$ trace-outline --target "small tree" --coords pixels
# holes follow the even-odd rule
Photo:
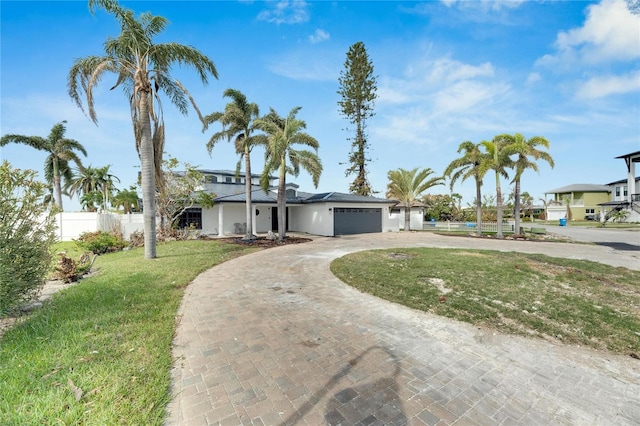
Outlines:
[[[184,171],[175,171],[180,164],[177,159],[171,157],[163,161],[163,175],[164,186],[157,192],[156,203],[160,219],[160,230],[166,230],[172,228],[179,217],[188,209],[192,207],[196,204],[206,207],[211,207],[213,204],[213,197],[209,194],[203,191],[203,185],[205,181],[205,176],[188,163],[183,163]]]
[[[350,192],[356,194],[370,196],[373,192],[367,177],[366,166],[371,160],[366,157],[369,146],[366,135],[366,120],[374,116],[373,107],[375,102],[377,86],[376,78],[373,74],[373,65],[369,58],[363,42],[358,42],[350,46],[345,63],[345,69],[341,72],[339,80],[341,100],[338,102],[341,112],[349,121],[356,126],[356,134],[352,141],[349,159],[350,167],[345,171],[346,177],[356,173],[356,177],[350,186]]]
[[[43,285],[52,261],[50,249],[54,241],[55,220],[52,212],[48,212],[43,200],[48,191],[47,185],[35,180],[36,173],[31,170],[14,169],[5,160],[0,166],[0,317],[12,312],[34,296]]]

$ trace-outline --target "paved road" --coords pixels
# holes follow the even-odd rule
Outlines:
[[[640,228],[626,229],[604,228],[591,227],[576,226],[538,225],[536,223],[536,227],[545,227],[547,231],[555,234],[568,237],[575,241],[590,242],[612,247],[621,250],[640,251]]]
[[[345,285],[330,273],[329,262],[349,252],[377,248],[410,246],[483,248],[510,251],[536,252],[592,260],[640,269],[639,253],[583,244],[546,243],[445,237],[424,233],[389,233],[337,238],[317,238],[312,242],[266,250],[221,264],[200,275],[187,289],[181,308],[174,348],[176,364],[173,370],[174,398],[169,407],[168,425],[493,425],[640,425],[640,360],[533,339],[502,335],[377,299]]]

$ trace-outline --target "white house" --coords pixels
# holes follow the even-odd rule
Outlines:
[[[398,231],[398,220],[390,215],[390,209],[396,203],[392,200],[334,192],[316,194],[299,191],[298,185],[289,182],[286,186],[286,198],[287,210],[286,215],[287,231],[308,233],[316,235],[331,236],[366,233]],[[222,170],[199,170],[207,177],[203,190],[215,195],[213,208],[193,207],[186,211],[180,219],[180,226],[190,226],[207,235],[217,235],[242,234],[246,231],[245,193],[244,176],[236,176],[235,172]],[[252,175],[252,226],[255,233],[265,233],[278,230],[277,215],[277,189],[271,189],[266,192],[258,185],[260,175]],[[271,184],[275,186],[277,179],[272,178]]]

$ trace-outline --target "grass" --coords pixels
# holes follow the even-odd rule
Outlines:
[[[142,249],[138,249],[99,256],[93,267],[98,273],[61,292],[0,339],[0,425],[50,424],[119,425],[162,425],[165,415],[165,407],[170,398],[171,345],[175,329],[175,317],[186,285],[201,272],[223,261],[257,249],[215,241],[186,241],[158,245],[158,259],[144,261]]]
[[[377,250],[351,254],[331,262],[331,269],[338,278],[362,291],[416,309],[433,313],[502,332],[546,338],[636,356],[640,355],[640,272],[621,268],[615,268],[593,262],[554,258],[541,255],[453,249],[409,248],[405,249]]]

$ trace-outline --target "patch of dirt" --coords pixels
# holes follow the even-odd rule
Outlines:
[[[406,260],[415,257],[414,255],[411,255],[403,253],[394,253],[396,252],[387,254],[387,257],[396,260]]]

